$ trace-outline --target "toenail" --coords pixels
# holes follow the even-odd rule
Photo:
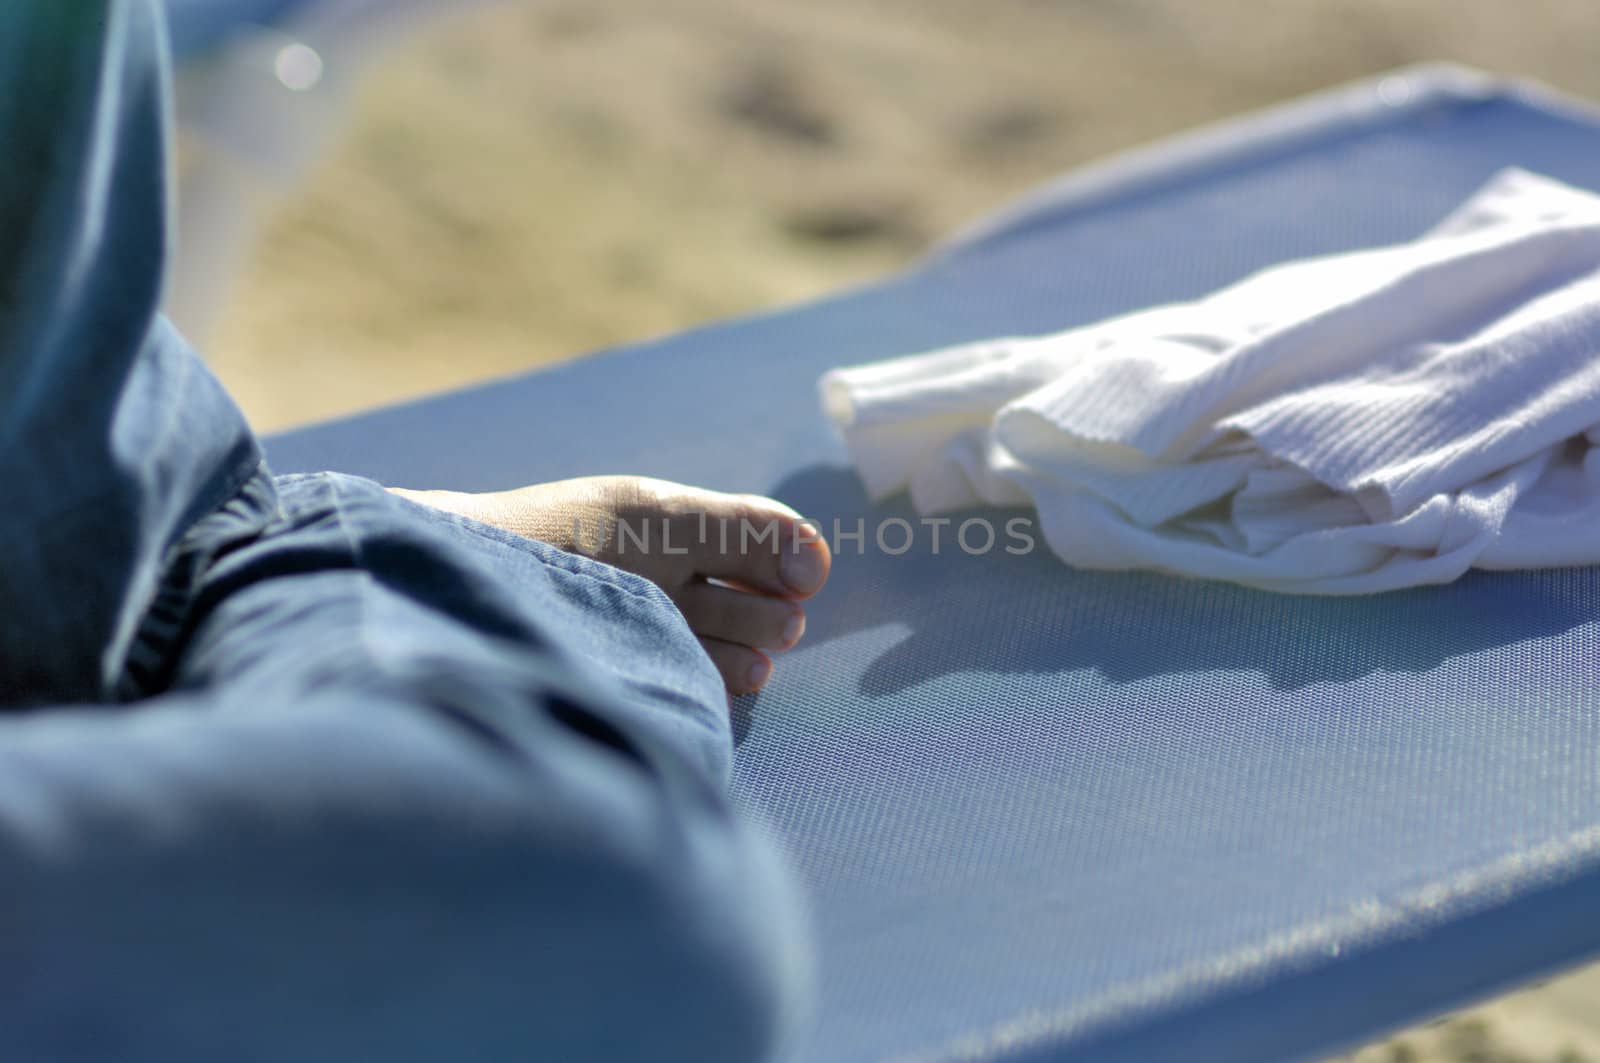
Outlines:
[[[823,567],[820,549],[811,540],[799,539],[784,546],[780,562],[780,575],[784,583],[793,591],[804,593],[816,590],[823,578]]]
[[[771,663],[763,659],[751,664],[747,674],[748,686],[751,691],[756,690],[763,686],[771,672]]]
[[[806,619],[803,611],[796,610],[785,626],[782,637],[785,647],[792,646],[799,641],[805,631]]]

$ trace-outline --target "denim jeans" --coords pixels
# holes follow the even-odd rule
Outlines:
[[[724,793],[732,744],[721,681],[669,600],[654,585],[612,568],[397,498],[370,481],[334,474],[273,478],[234,404],[157,311],[166,245],[166,89],[160,18],[149,0],[5,0],[0,14],[0,268],[0,598],[0,1058],[35,1061],[760,1059],[777,1050],[804,1003],[808,963],[790,884],[768,843],[729,809]]]

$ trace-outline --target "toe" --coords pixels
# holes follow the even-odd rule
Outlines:
[[[808,597],[816,593],[826,582],[831,566],[831,554],[825,541],[816,527],[809,522],[802,522],[796,527],[793,540],[785,545],[780,560],[780,578],[790,593],[800,597]]]
[[[819,530],[783,504],[756,496],[697,492],[674,520],[679,527],[679,541],[691,544],[687,560],[698,576],[727,580],[772,594],[803,598],[816,593],[826,581],[831,564],[830,552]]]
[[[772,662],[764,653],[749,647],[714,638],[702,637],[700,642],[722,677],[726,688],[730,694],[736,696],[756,692],[764,686],[771,674]]]
[[[805,611],[794,601],[749,592],[710,582],[697,582],[686,587],[674,597],[694,633],[745,646],[779,650],[788,649],[798,641],[804,630]]]

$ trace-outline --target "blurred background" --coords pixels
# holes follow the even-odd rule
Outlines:
[[[184,78],[183,197],[218,196],[188,219],[181,255],[195,304],[178,315],[263,432],[566,359],[587,351],[826,293],[897,269],[964,224],[1062,170],[1174,132],[1415,61],[1446,60],[1544,81],[1574,95],[1600,101],[1600,3],[1588,0],[881,0],[403,0],[430,9],[401,36],[351,22],[340,39],[369,42],[356,63],[284,50],[294,39],[274,37],[241,61],[238,41],[191,57]],[[1362,1050],[1361,1063],[1445,1060],[1503,1063],[1600,1061],[1600,971],[1589,970]],[[300,157],[260,164],[283,153],[261,119],[228,95],[238,64],[259,66],[317,111],[317,134]]]
[[[196,338],[262,430],[276,429],[830,291],[896,269],[960,226],[1061,170],[1157,137],[1403,64],[1442,58],[1544,80],[1582,97],[1600,98],[1596,0],[845,0],[434,0],[421,29],[373,52],[315,161],[259,198],[267,221],[238,272],[228,270],[226,300]],[[211,138],[239,135],[226,113],[211,120]],[[218,93],[205,83],[189,94],[206,103]]]

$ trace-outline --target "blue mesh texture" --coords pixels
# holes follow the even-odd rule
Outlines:
[[[946,542],[936,557],[926,534],[902,557],[876,550],[844,542],[830,587],[811,607],[808,637],[765,693],[738,705],[737,795],[787,846],[810,893],[822,956],[821,1007],[804,1060],[1277,1060],[1311,1057],[1600,951],[1600,705],[1592,677],[1600,657],[1600,570],[1470,576],[1450,586],[1358,599],[1297,599],[1153,575],[1077,573],[1044,554],[968,556]],[[1512,94],[1446,96],[1328,122],[1326,134],[1237,152],[1083,207],[1052,204],[904,275],[818,303],[607,353],[580,363],[284,436],[268,445],[279,471],[329,466],[399,484],[481,489],[597,471],[629,471],[780,496],[823,523],[915,516],[900,503],[867,504],[815,402],[814,380],[826,368],[1002,333],[1052,330],[1156,302],[1199,295],[1276,260],[1411,238],[1506,164],[1600,189],[1600,137],[1592,121]]]

